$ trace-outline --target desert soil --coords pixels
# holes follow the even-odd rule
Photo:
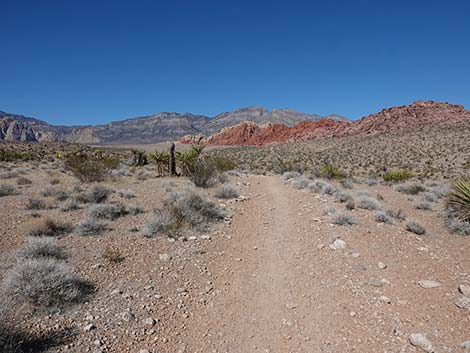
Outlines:
[[[470,284],[470,238],[449,234],[437,212],[414,210],[412,198],[384,186],[355,185],[353,189],[382,194],[386,209],[402,209],[425,225],[428,235],[418,236],[406,231],[403,222],[392,225],[374,222],[374,211],[354,210],[353,214],[360,224],[351,226],[332,225],[324,211],[326,206],[340,207],[331,196],[322,196],[284,184],[279,176],[239,176],[231,180],[244,198],[221,202],[233,215],[231,220],[214,225],[208,233],[182,241],[171,242],[163,238],[148,239],[128,231],[131,226],[142,227],[149,215],[119,219],[108,234],[97,237],[81,237],[74,234],[59,239],[71,255],[70,262],[83,276],[97,283],[97,292],[90,301],[62,313],[45,315],[33,320],[31,327],[36,330],[70,328],[76,332],[66,344],[50,350],[60,352],[231,352],[236,353],[265,352],[419,352],[409,341],[411,334],[422,333],[431,341],[435,352],[462,352],[461,343],[470,340],[470,310],[456,307],[455,301],[462,297],[457,287]],[[3,197],[0,211],[9,226],[1,232],[1,247],[6,253],[20,246],[27,225],[37,221],[23,212],[18,212],[25,202],[26,195]],[[138,182],[128,178],[109,185],[115,188],[133,188],[138,200],[130,203],[141,203],[150,211],[164,195],[159,178]],[[120,264],[108,264],[101,255],[107,247],[121,250],[126,259]],[[440,285],[434,288],[422,288],[417,282],[423,280],[437,281]],[[82,218],[84,210],[64,216],[75,223]],[[345,248],[335,250],[330,246],[338,237],[345,242]]]

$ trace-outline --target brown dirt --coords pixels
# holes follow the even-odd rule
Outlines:
[[[381,193],[386,209],[402,209],[425,225],[429,235],[420,237],[406,231],[403,222],[391,226],[375,223],[372,211],[354,210],[353,214],[361,224],[349,227],[332,225],[323,211],[326,206],[343,207],[330,196],[321,196],[286,185],[278,176],[239,176],[231,180],[247,201],[221,201],[234,216],[230,224],[218,223],[203,237],[172,242],[162,238],[149,239],[128,230],[133,226],[141,227],[152,215],[127,216],[112,223],[112,230],[100,237],[83,237],[73,234],[59,239],[71,255],[69,262],[85,277],[96,283],[97,291],[90,301],[61,313],[39,316],[31,321],[25,318],[24,326],[39,331],[54,327],[75,329],[76,334],[70,342],[52,350],[59,352],[139,352],[144,349],[154,352],[416,352],[409,342],[409,335],[418,332],[426,334],[438,352],[459,352],[461,343],[470,339],[470,311],[457,308],[453,301],[461,296],[457,289],[460,284],[470,284],[470,238],[449,234],[439,213],[443,203],[434,204],[434,211],[415,210],[410,196],[401,194],[385,186],[367,186],[355,184],[354,189]],[[34,195],[48,184],[51,174],[62,179],[62,187],[72,188],[76,180],[66,174],[40,169],[27,173],[34,181],[33,186],[23,186],[21,195],[0,198],[0,216],[6,225],[0,231],[0,249],[6,254],[21,246],[27,227],[36,221],[23,208],[29,193]],[[108,184],[115,189],[133,189],[137,195],[126,204],[143,204],[148,211],[159,206],[164,195],[161,178],[138,181],[131,177],[122,177]],[[76,223],[87,211],[81,210],[64,214],[56,209],[39,212]],[[110,264],[101,255],[109,247],[119,250],[126,258],[121,264]],[[423,289],[416,282],[425,279],[440,281],[439,288]],[[348,244],[344,250],[333,250],[328,246],[338,236]],[[378,288],[369,284],[372,279],[386,279],[386,283]],[[174,189],[183,188],[189,182],[179,178]],[[82,329],[91,322],[97,327],[87,333]],[[144,322],[151,317],[158,322],[152,328]],[[384,295],[391,299],[388,305],[379,299]],[[379,270],[379,261],[388,266]]]

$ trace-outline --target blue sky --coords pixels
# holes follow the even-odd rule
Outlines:
[[[37,117],[54,124],[92,124],[166,111],[187,112],[210,115],[246,106],[261,105],[270,109],[287,107],[309,113],[329,114],[335,113],[357,118],[390,106],[406,104],[419,99],[430,99],[470,105],[470,1],[244,1],[181,1],[90,1],[48,0],[42,1],[0,0],[2,27],[0,34],[0,110]]]

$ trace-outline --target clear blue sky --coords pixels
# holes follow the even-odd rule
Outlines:
[[[390,106],[406,104],[418,99],[443,100],[470,106],[470,1],[376,1],[244,1],[170,0],[166,1],[0,0],[1,25],[0,38],[0,110],[37,117],[55,124],[99,123],[163,111],[189,112],[210,115],[244,106],[261,105],[270,109],[284,107],[323,115],[335,113],[357,118]]]

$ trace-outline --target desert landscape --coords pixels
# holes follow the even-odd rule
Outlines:
[[[470,353],[470,46],[470,1],[269,1],[265,0],[211,1],[60,1],[0,0],[2,19],[0,73],[0,353]]]
[[[470,122],[467,111],[439,120],[444,104],[429,103],[416,115],[411,104],[387,120],[387,130],[356,130],[351,124],[367,125],[368,116],[357,123],[331,121],[342,129],[344,124],[355,133],[324,136],[324,128],[311,129],[303,140],[231,146],[177,145],[175,157],[176,175],[172,177],[168,144],[155,144],[146,151],[127,146],[87,146],[59,140],[46,142],[2,141],[1,150],[0,214],[5,224],[0,233],[2,309],[1,343],[5,352],[272,352],[460,352],[470,347],[470,260],[469,183],[470,152],[468,142]],[[372,116],[377,127],[384,117],[380,114]],[[407,114],[414,117],[414,123],[406,126]]]

